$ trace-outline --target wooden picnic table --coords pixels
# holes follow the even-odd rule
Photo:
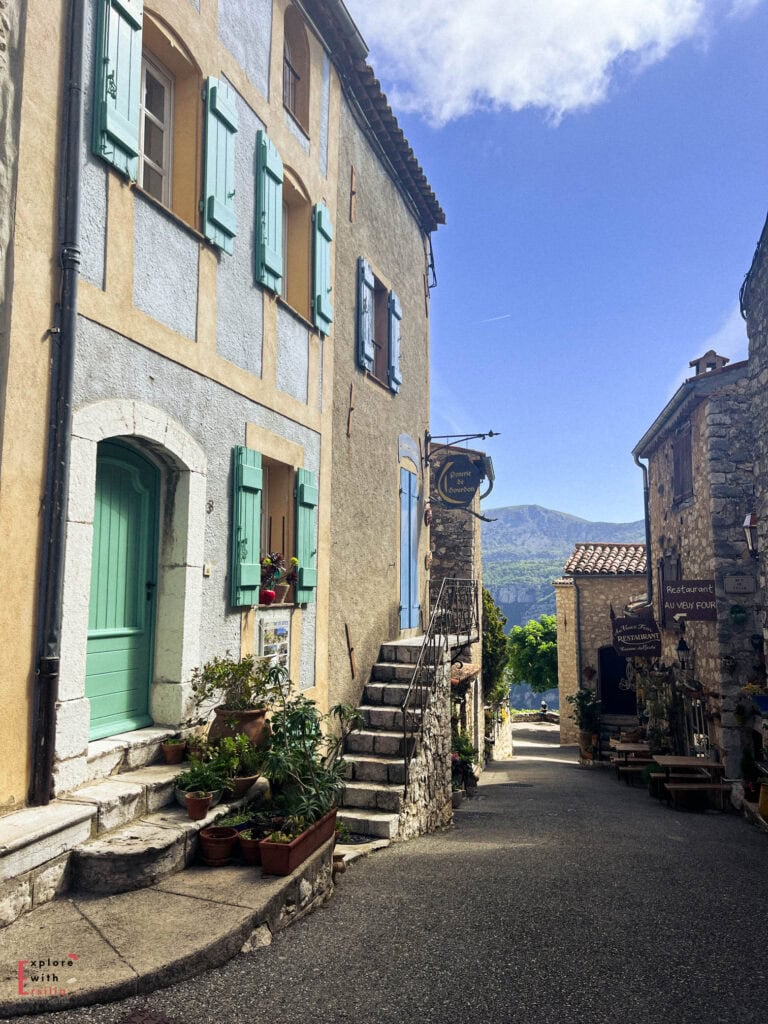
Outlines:
[[[646,764],[651,763],[649,744],[645,742],[618,742],[613,745],[613,749],[616,751],[617,757],[615,762],[617,778],[625,777],[625,781],[629,784],[631,776],[641,773]]]
[[[725,767],[723,763],[707,758],[677,755],[656,755],[653,760],[666,771],[664,787],[668,804],[680,794],[696,792],[718,794],[720,798],[720,808],[725,811],[725,796],[730,790],[731,786],[715,780],[724,772]],[[673,769],[691,769],[691,775],[683,775],[678,771],[674,772],[676,781],[671,781]]]

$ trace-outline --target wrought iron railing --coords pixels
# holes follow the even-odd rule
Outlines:
[[[407,790],[409,778],[409,767],[423,734],[425,710],[435,690],[440,671],[444,669],[446,661],[456,660],[463,649],[480,638],[479,590],[477,580],[447,578],[433,583],[431,590],[431,615],[409,686],[401,707],[403,731],[403,747],[405,774],[404,783]]]

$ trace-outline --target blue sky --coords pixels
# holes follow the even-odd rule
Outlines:
[[[535,503],[595,520],[622,521],[642,518],[642,478],[629,452],[686,375],[689,361],[712,347],[735,360],[747,356],[746,334],[738,312],[738,292],[768,210],[768,0],[475,0],[470,4],[447,0],[350,0],[349,7],[371,49],[371,61],[448,219],[434,237],[438,282],[432,301],[432,434],[498,430],[502,436],[484,443],[496,469],[496,485],[487,506]]]

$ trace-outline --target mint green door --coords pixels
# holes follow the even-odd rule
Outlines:
[[[103,442],[98,445],[86,673],[86,693],[91,705],[90,740],[144,727],[152,722],[149,713],[149,686],[151,678],[156,595],[159,471],[136,451],[114,442]]]

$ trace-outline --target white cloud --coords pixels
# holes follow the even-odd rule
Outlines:
[[[372,50],[372,62],[396,110],[418,112],[437,126],[480,109],[544,108],[555,121],[569,112],[589,107],[605,99],[616,71],[636,71],[662,59],[683,40],[706,36],[718,15],[747,16],[762,0],[471,0],[348,0],[348,6]]]
[[[713,350],[719,355],[728,357],[731,363],[746,360],[748,353],[748,341],[745,322],[741,316],[739,305],[736,304],[712,333],[699,342],[688,345],[691,350],[691,358],[695,358]],[[694,369],[686,364],[680,370],[668,394],[668,400],[685,381],[693,375]]]

